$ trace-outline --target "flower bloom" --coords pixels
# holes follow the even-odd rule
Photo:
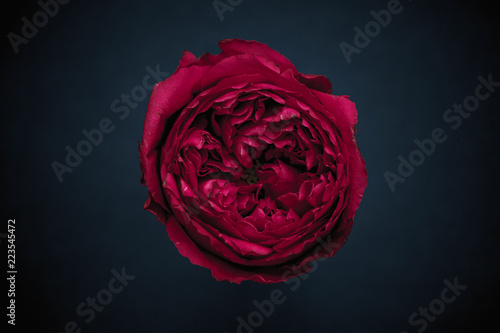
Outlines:
[[[311,269],[308,263],[321,257],[331,257],[345,242],[352,228],[354,216],[367,183],[365,165],[354,138],[357,113],[354,103],[346,96],[331,95],[331,84],[325,76],[300,74],[288,59],[265,45],[254,41],[233,39],[220,41],[221,54],[205,54],[199,58],[185,51],[174,74],[156,85],[151,96],[145,120],[142,141],[139,148],[143,182],[150,192],[144,208],[153,213],[165,224],[169,236],[182,255],[188,257],[192,263],[209,268],[216,279],[239,283],[246,280],[268,283],[280,282]],[[318,239],[328,241],[318,248]]]

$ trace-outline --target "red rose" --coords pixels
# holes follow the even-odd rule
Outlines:
[[[154,87],[147,110],[142,141],[139,148],[143,181],[150,193],[144,208],[157,216],[166,226],[167,232],[181,254],[189,258],[192,263],[209,268],[216,279],[239,283],[245,279],[265,283],[280,282],[309,270],[308,263],[321,257],[331,257],[347,239],[366,184],[366,168],[354,138],[357,115],[354,103],[345,96],[332,96],[330,81],[323,76],[300,74],[288,59],[265,45],[254,41],[232,39],[220,41],[221,54],[205,54],[198,59],[186,50],[174,74]],[[317,247],[319,239],[324,246]]]

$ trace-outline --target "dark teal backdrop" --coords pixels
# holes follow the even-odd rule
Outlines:
[[[219,17],[212,1],[118,1],[94,2],[73,0],[42,12],[39,2],[16,2],[15,8],[2,8],[2,61],[0,69],[2,202],[0,240],[2,275],[7,271],[7,219],[16,219],[16,330],[34,324],[37,332],[238,332],[299,332],[480,332],[488,322],[497,327],[499,293],[498,140],[500,77],[497,10],[481,1],[446,1],[402,0],[400,4],[388,0],[345,2],[307,1],[221,0]],[[155,217],[142,209],[148,190],[140,184],[138,148],[151,84],[175,71],[184,48],[198,56],[206,52],[219,53],[217,41],[234,37],[264,42],[290,59],[302,73],[323,74],[332,81],[334,94],[348,94],[358,107],[359,119],[357,140],[368,167],[368,185],[349,240],[334,258],[318,263],[316,271],[292,283],[265,285],[249,282],[239,285],[215,281],[208,270],[194,265],[180,255]],[[7,322],[8,286],[2,278],[2,325]],[[273,291],[282,294],[281,303],[262,310]],[[429,143],[436,128],[442,142]],[[68,149],[88,156],[67,158]],[[61,171],[60,180],[54,171],[54,165]],[[29,28],[34,19],[40,27]],[[427,143],[422,149],[414,141]],[[448,287],[454,283],[464,287]]]

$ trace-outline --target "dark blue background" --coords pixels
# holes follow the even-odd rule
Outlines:
[[[478,330],[489,321],[498,327],[499,276],[498,171],[500,166],[496,133],[499,121],[500,88],[454,131],[442,118],[444,111],[474,92],[479,74],[500,82],[498,42],[499,28],[495,9],[484,2],[402,0],[403,9],[348,65],[338,45],[342,42],[353,43],[355,25],[362,28],[372,18],[369,11],[385,9],[388,1],[358,1],[349,4],[326,1],[277,1],[245,0],[220,20],[210,1],[121,1],[91,2],[74,0],[60,8],[58,14],[15,54],[5,35],[11,31],[20,35],[23,15],[30,19],[40,9],[35,2],[20,2],[15,9],[2,10],[4,27],[0,86],[2,154],[2,226],[11,218],[16,218],[17,275],[17,327],[34,323],[39,332],[62,332],[67,321],[76,321],[83,332],[236,332],[238,315],[246,318],[255,308],[252,302],[266,300],[273,289],[282,289],[287,300],[254,332],[417,332],[407,321],[412,313],[440,296],[444,279],[456,279],[469,287],[428,326],[427,332],[462,332]],[[368,167],[368,185],[348,242],[334,258],[320,263],[295,292],[286,284],[262,285],[248,281],[239,285],[213,280],[209,270],[194,265],[180,255],[155,217],[142,209],[148,190],[139,184],[140,170],[137,149],[147,105],[147,98],[123,121],[110,109],[111,102],[141,83],[147,66],[160,65],[161,71],[174,72],[184,48],[198,56],[206,52],[219,53],[217,41],[234,37],[264,42],[290,59],[302,73],[323,74],[332,80],[334,94],[347,94],[356,103],[359,115],[357,140]],[[449,138],[392,193],[383,176],[384,171],[397,172],[399,154],[407,157],[415,147],[414,140],[428,138],[435,127],[442,127]],[[64,163],[66,144],[74,148],[84,137],[80,131],[94,129],[102,118],[110,118],[116,127],[60,184],[50,165],[54,160]],[[107,287],[113,269],[122,270],[135,277],[89,325],[75,311],[77,305]],[[6,240],[2,238],[2,274],[5,270]],[[7,320],[2,310],[2,324]]]

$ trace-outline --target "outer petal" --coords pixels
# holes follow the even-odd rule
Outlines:
[[[166,228],[169,236],[181,254],[189,259],[191,263],[210,269],[214,278],[219,281],[224,280],[238,284],[246,280],[250,280],[261,283],[275,283],[284,281],[290,278],[301,274],[312,269],[306,264],[324,256],[330,256],[339,249],[345,240],[341,240],[336,236],[330,236],[326,242],[322,240],[314,245],[306,254],[293,262],[279,267],[249,267],[233,264],[200,248],[187,234],[183,228],[176,219],[171,217],[166,224]]]
[[[262,56],[277,64],[281,72],[290,69],[295,73],[297,73],[295,66],[285,57],[278,52],[272,49],[268,46],[264,44],[254,41],[249,41],[238,39],[227,39],[219,42],[219,45],[224,54],[228,56],[243,54],[250,54]]]
[[[209,67],[193,67],[178,70],[176,73],[165,80],[156,84],[152,92],[148,106],[144,124],[143,135],[139,150],[142,171],[144,180],[154,200],[160,204],[163,208],[168,209],[161,187],[161,183],[158,161],[159,161],[161,141],[167,134],[172,125],[168,123],[175,119],[169,119],[185,105],[191,101],[199,88],[199,84],[202,77],[209,69]]]
[[[186,50],[184,50],[183,53],[183,55],[180,60],[179,65],[174,74],[176,73],[182,68],[188,67],[197,63],[197,59],[195,55],[190,52]]]
[[[367,185],[367,174],[365,162],[358,148],[355,137],[355,128],[357,121],[357,112],[354,103],[348,99],[348,96],[335,96],[326,94],[319,92],[312,92],[318,97],[320,101],[336,120],[335,124],[339,129],[341,133],[343,141],[347,146],[349,154],[348,168],[349,178],[350,198],[348,204],[346,215],[346,219],[352,219],[361,201],[364,190]]]
[[[298,81],[304,84],[309,88],[323,92],[329,94],[331,93],[332,89],[331,83],[329,79],[324,76],[320,75],[310,75],[298,73],[296,76],[297,76]]]

